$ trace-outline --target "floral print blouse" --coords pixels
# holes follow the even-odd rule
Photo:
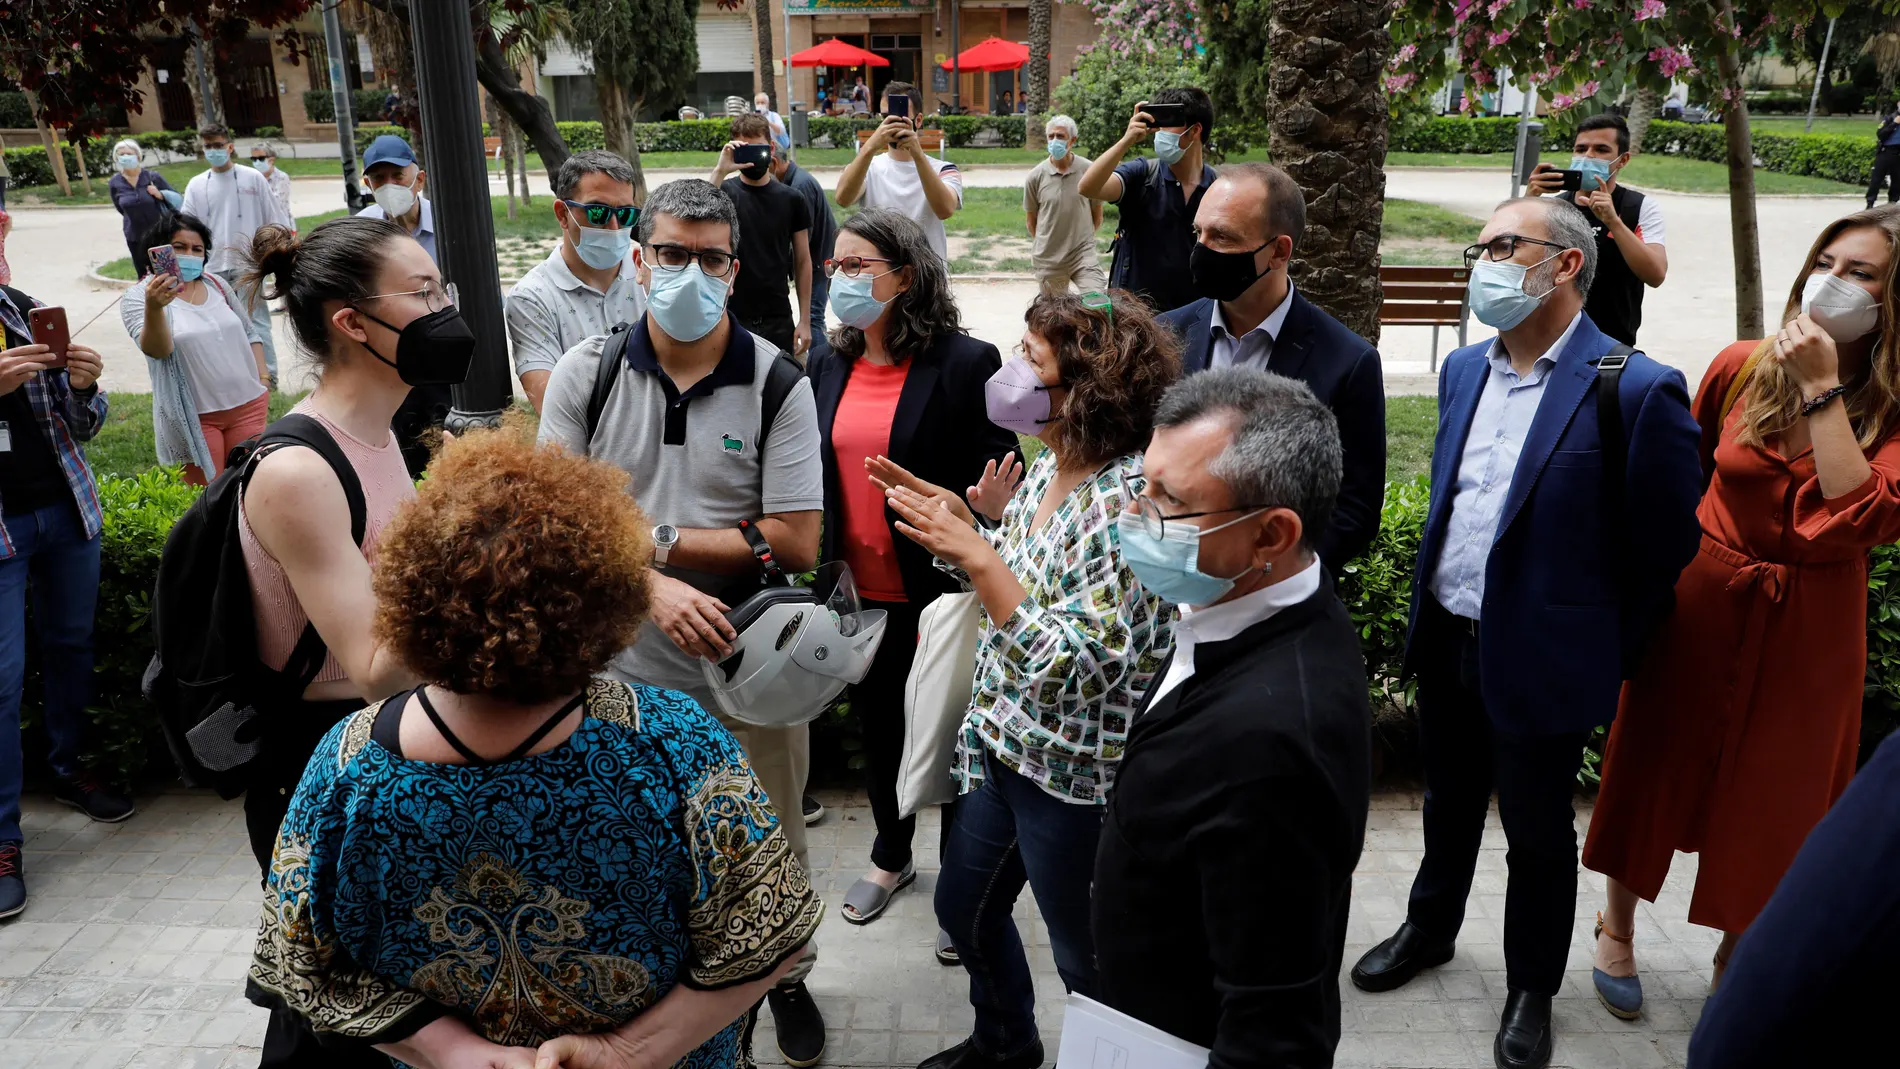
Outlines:
[[[589,685],[585,720],[566,741],[542,753],[493,766],[446,765],[405,759],[383,743],[395,734],[376,723],[382,702],[344,720],[318,745],[282,827],[272,863],[248,990],[253,1002],[288,1006],[319,1032],[372,1043],[399,1041],[442,1014],[455,1013],[494,1043],[532,1047],[558,1035],[612,1030],[656,1003],[678,983],[711,990],[761,979],[808,943],[822,910],[735,738],[682,693],[600,679]],[[738,1020],[678,1063],[686,1069],[744,1065]]]
[[[1052,453],[1044,450],[1031,465],[996,528],[983,532],[1028,595],[1004,621],[981,618],[971,705],[958,744],[954,774],[960,794],[974,791],[982,782],[985,751],[1063,802],[1105,805],[1133,715],[1172,648],[1176,607],[1146,592],[1121,557],[1116,519],[1124,506],[1121,478],[1141,486],[1141,456],[1133,453],[1110,461],[1070,491],[1039,530],[1030,531],[1036,512],[1058,470]],[[937,566],[968,583],[967,575],[939,559]]]

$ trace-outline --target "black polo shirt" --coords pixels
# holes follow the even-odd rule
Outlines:
[[[1184,197],[1181,183],[1167,166],[1143,157],[1122,162],[1113,173],[1122,178],[1123,192],[1118,204],[1120,215],[1119,236],[1112,267],[1111,284],[1148,298],[1157,312],[1166,312],[1200,299],[1191,280],[1189,257],[1194,241],[1192,225],[1199,203],[1216,176],[1213,168],[1203,164],[1200,181],[1191,197]],[[1155,181],[1148,181],[1149,168],[1154,167]]]

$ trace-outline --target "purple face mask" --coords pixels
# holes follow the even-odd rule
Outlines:
[[[1005,362],[986,382],[986,405],[988,417],[997,426],[1025,435],[1038,435],[1045,424],[1053,421],[1049,391],[1052,387],[1043,383],[1030,363],[1021,355]]]

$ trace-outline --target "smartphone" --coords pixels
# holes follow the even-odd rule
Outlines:
[[[1561,169],[1557,172],[1562,178],[1561,189],[1565,191],[1581,191],[1583,174],[1581,170],[1567,169]]]
[[[52,352],[44,363],[47,368],[62,368],[67,366],[67,351],[71,342],[65,308],[58,306],[46,306],[32,309],[29,314],[29,318],[33,343],[47,345]]]
[[[733,161],[741,167],[762,166],[770,162],[771,146],[760,144],[741,144],[736,146],[733,151]]]
[[[1187,105],[1183,103],[1164,104],[1160,103],[1148,103],[1140,109],[1153,118],[1152,127],[1179,127],[1188,125]]]
[[[180,271],[174,249],[170,245],[148,248],[148,257],[152,274],[168,274],[175,278],[180,277]]]
[[[906,94],[888,98],[888,116],[909,117],[911,112],[910,106],[911,102],[910,97]]]

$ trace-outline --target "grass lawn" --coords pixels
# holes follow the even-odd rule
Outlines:
[[[1880,116],[1868,115],[1840,116],[1816,115],[1812,132],[1818,134],[1844,134],[1870,136],[1876,133],[1881,121]],[[1751,130],[1779,134],[1800,134],[1805,132],[1806,118],[1805,114],[1792,116],[1751,116],[1750,123]]]
[[[1409,481],[1417,475],[1428,472],[1436,426],[1436,396],[1426,395],[1391,396],[1386,399],[1387,455],[1387,481]]]
[[[1676,192],[1720,194],[1728,191],[1727,168],[1722,164],[1671,156],[1641,155],[1634,158],[1621,175],[1636,188]],[[1447,167],[1497,169],[1501,190],[1511,162],[1511,154],[1397,153],[1388,154],[1387,167]],[[1861,187],[1808,176],[1789,175],[1757,168],[1755,178],[1758,195],[1821,194],[1858,194],[1864,192]],[[1569,153],[1545,153],[1540,158],[1557,166],[1567,166]]]

